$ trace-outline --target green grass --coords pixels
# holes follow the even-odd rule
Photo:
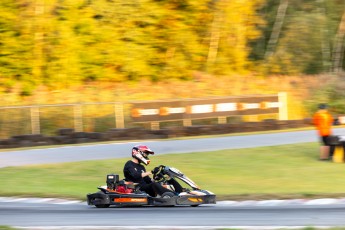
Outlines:
[[[0,225],[0,230],[15,230],[18,228],[14,228],[9,226],[4,226]]]
[[[157,155],[151,157],[151,165],[146,168],[150,170],[155,166],[162,164],[178,168],[198,184],[201,188],[209,190],[217,194],[220,199],[250,199],[320,197],[338,197],[345,196],[345,164],[318,161],[318,143],[299,144],[256,148],[196,153],[181,154]],[[58,197],[84,199],[86,194],[97,191],[96,187],[105,184],[105,176],[109,173],[116,173],[122,175],[122,169],[125,162],[130,158],[122,159],[116,159],[32,166],[28,167],[9,167],[0,169],[0,196],[13,196]]]

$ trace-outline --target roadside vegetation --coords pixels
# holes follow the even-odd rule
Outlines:
[[[64,89],[70,86],[81,86],[96,82],[124,83],[136,82],[144,79],[153,82],[180,80],[192,81],[200,72],[214,76],[236,76],[250,83],[257,76],[265,77],[270,75],[287,76],[313,75],[341,71],[344,64],[343,49],[345,14],[343,1],[335,0],[321,1],[299,0],[279,1],[273,0],[229,1],[189,0],[179,1],[165,0],[161,1],[143,0],[132,3],[117,0],[104,1],[67,0],[63,1],[25,0],[3,0],[0,4],[1,45],[0,43],[0,88],[5,94],[19,88],[19,95],[24,97],[34,95],[39,86],[45,86],[55,90]]]
[[[212,152],[190,153],[182,154],[156,155],[152,157],[152,164],[146,168],[150,170],[161,164],[176,167],[197,183],[201,188],[209,190],[218,195],[218,200],[273,199],[313,198],[328,197],[345,197],[345,183],[344,164],[318,161],[318,143],[306,143],[278,146],[245,149],[225,150]],[[80,199],[85,200],[86,194],[97,191],[96,187],[105,184],[106,174],[115,173],[123,177],[122,171],[124,163],[131,157],[123,159],[115,159],[44,165],[21,167],[9,167],[0,169],[0,196],[49,197]]]
[[[0,94],[2,99],[0,105],[0,138],[4,139],[17,135],[30,134],[32,130],[30,115],[34,113],[28,109],[5,108],[1,106],[56,104],[95,102],[127,102],[135,100],[158,100],[250,95],[257,94],[275,94],[279,92],[288,92],[288,118],[292,120],[309,118],[319,102],[327,102],[334,114],[345,114],[344,96],[345,88],[343,68],[345,64],[343,50],[345,27],[344,1],[334,0],[325,1],[293,0],[210,1],[206,0],[163,1],[145,0],[129,3],[117,0],[105,1],[66,0],[62,1],[25,0],[2,0],[0,4]],[[58,128],[73,128],[73,107],[50,107],[40,110],[41,134],[53,136]],[[95,106],[84,108],[84,132],[102,132],[108,128],[114,128],[113,106]],[[131,122],[130,116],[126,114],[126,121]]]
[[[309,115],[315,104],[321,100],[328,102],[342,96],[344,91],[342,68],[345,62],[341,53],[343,46],[344,2],[337,0],[322,1],[298,0],[283,1],[267,0],[255,0],[239,2],[231,1],[188,0],[184,1],[161,1],[147,0],[130,3],[119,1],[97,1],[69,0],[61,1],[5,0],[0,3],[1,42],[0,47],[0,93],[2,97],[1,106],[64,103],[170,99],[241,95],[250,94],[270,94],[282,91],[288,92],[290,105],[289,112],[289,119],[301,119]],[[345,113],[340,99],[334,104],[339,112]],[[96,109],[90,117],[101,117],[103,112]],[[12,114],[6,114],[0,120],[6,120]],[[57,112],[51,111],[46,115],[53,116]]]

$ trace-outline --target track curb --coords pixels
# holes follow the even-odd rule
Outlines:
[[[281,200],[277,199],[267,200],[255,200],[235,201],[231,200],[217,201],[216,205],[223,206],[239,206],[237,207],[246,206],[270,206],[293,205],[305,205],[309,206],[314,205],[334,205],[338,204],[341,205],[345,205],[345,198],[321,198],[317,199],[291,199]],[[80,204],[85,204],[86,206],[86,201],[55,198],[43,198],[21,197],[0,197],[0,203],[9,203],[13,202],[26,203],[57,204],[61,205]]]

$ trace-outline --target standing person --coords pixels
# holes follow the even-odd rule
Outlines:
[[[325,160],[332,159],[334,151],[334,146],[330,146],[327,141],[328,137],[332,134],[331,126],[332,126],[334,120],[332,116],[328,111],[328,106],[325,104],[320,104],[318,108],[319,109],[313,116],[313,123],[317,130],[320,138],[321,143],[320,150],[320,160]]]
[[[154,152],[145,145],[137,145],[132,148],[132,159],[126,162],[123,170],[126,181],[133,182],[138,184],[140,190],[145,192],[154,198],[157,195],[161,195],[166,192],[172,192],[172,191],[164,187],[158,182],[154,182],[149,176],[152,175],[152,172],[146,172],[145,167],[141,163],[147,165],[151,162],[148,157],[149,154],[154,154]],[[168,182],[173,185],[176,193],[181,193],[182,189],[181,185],[175,180],[172,177]]]

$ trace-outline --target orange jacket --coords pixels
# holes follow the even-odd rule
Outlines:
[[[326,136],[331,135],[332,131],[331,132],[331,127],[333,123],[333,118],[331,114],[326,110],[320,110],[314,114],[313,119],[313,123],[316,127],[318,131],[320,136]]]

